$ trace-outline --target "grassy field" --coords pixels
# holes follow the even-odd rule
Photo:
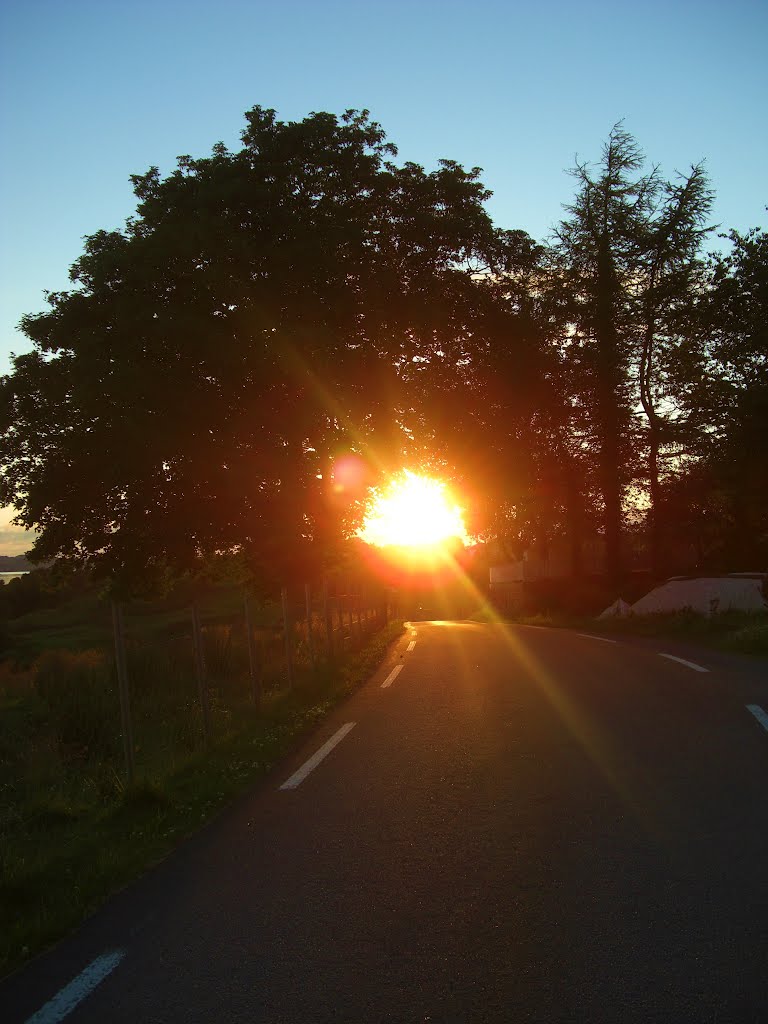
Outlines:
[[[255,704],[238,594],[218,594],[206,605],[204,635],[213,741],[204,749],[187,608],[134,607],[126,617],[137,781],[126,786],[108,608],[96,596],[15,619],[10,654],[0,665],[0,974],[13,969],[75,926],[116,890],[166,854],[244,788],[262,777],[327,711],[371,674],[402,627],[398,622],[379,629],[371,616],[339,632],[336,657],[311,659],[305,625],[293,630],[294,686],[288,689],[276,606],[260,605],[255,617],[262,700]]]

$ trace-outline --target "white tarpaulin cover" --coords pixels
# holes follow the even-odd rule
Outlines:
[[[598,617],[600,619],[619,617],[625,617],[632,614],[632,608],[624,599],[619,598],[611,605],[602,612]]]
[[[734,609],[759,611],[768,608],[761,589],[767,577],[762,574],[745,574],[719,577],[673,578],[657,587],[631,606],[632,614],[650,614],[679,611],[689,609],[707,615]]]

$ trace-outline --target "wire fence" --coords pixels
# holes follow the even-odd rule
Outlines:
[[[247,594],[233,584],[175,591],[164,600],[111,603],[94,595],[84,603],[72,602],[41,614],[35,626],[35,655],[22,662],[0,661],[0,849],[8,828],[39,819],[41,806],[63,807],[104,806],[139,779],[159,785],[185,768],[198,753],[254,727],[253,736],[274,735],[283,718],[323,703],[348,659],[397,613],[394,592],[378,587],[333,580],[288,586],[266,598]]]
[[[371,633],[385,625],[394,611],[393,593],[327,584],[282,587],[279,601],[259,601],[242,593],[238,607],[222,607],[221,599],[194,600],[187,609],[165,611],[166,623],[152,606],[111,604],[114,648],[112,677],[116,683],[125,769],[129,784],[136,778],[137,760],[155,760],[166,750],[189,751],[233,730],[244,715],[251,715],[281,692],[309,686],[340,657],[362,647]]]

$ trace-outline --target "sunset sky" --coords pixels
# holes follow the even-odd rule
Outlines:
[[[0,10],[0,216],[0,374],[10,371],[9,354],[29,347],[15,327],[23,314],[44,308],[43,291],[66,288],[68,267],[81,252],[83,234],[121,227],[135,207],[128,176],[156,163],[166,173],[180,154],[204,155],[218,139],[236,148],[245,110],[255,104],[276,108],[280,119],[300,119],[311,111],[368,107],[405,158],[432,168],[441,156],[484,168],[483,181],[495,194],[488,207],[498,226],[523,229],[544,240],[573,192],[567,171],[576,156],[595,160],[612,125],[621,119],[649,156],[669,175],[705,157],[717,196],[713,221],[743,230],[765,222],[768,143],[765,114],[768,98],[768,7],[763,0],[649,2],[644,4],[551,0],[536,4],[495,0],[477,6],[446,0],[371,2],[287,0],[283,2],[140,0],[15,0]],[[0,553],[12,553],[13,542],[0,518]]]

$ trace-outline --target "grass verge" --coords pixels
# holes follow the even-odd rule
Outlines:
[[[678,612],[602,620],[590,620],[589,629],[594,632],[607,635],[646,636],[661,636],[710,647],[735,653],[763,656],[768,655],[768,613],[731,610],[708,616],[687,609]]]
[[[763,656],[768,655],[768,613],[730,610],[709,617],[687,609],[672,613],[630,616],[599,620],[594,618],[544,614],[506,617],[485,609],[472,618],[476,621],[503,621],[525,625],[572,629],[608,636],[637,636],[664,637],[736,653]]]
[[[364,648],[337,661],[298,688],[271,695],[262,708],[239,720],[239,728],[218,740],[208,751],[193,753],[172,772],[154,777],[146,773],[128,790],[115,772],[108,787],[102,783],[96,799],[83,788],[82,793],[48,794],[38,792],[25,804],[24,820],[5,822],[0,853],[0,976],[5,975],[73,929],[115,892],[161,859],[246,788],[261,779],[328,712],[369,677],[382,660],[390,643],[402,632],[402,623],[396,621],[372,636]]]

